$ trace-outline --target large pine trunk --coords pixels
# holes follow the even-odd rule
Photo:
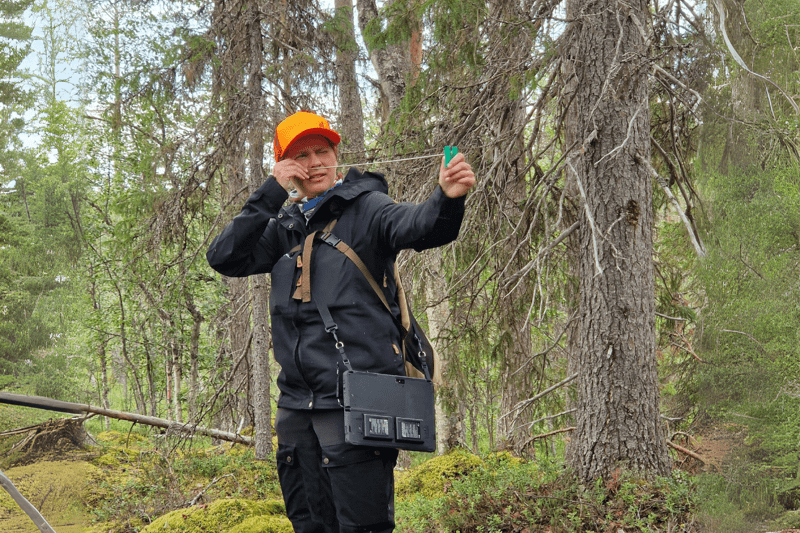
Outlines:
[[[567,459],[577,475],[585,480],[608,476],[621,466],[644,475],[666,475],[671,465],[660,421],[659,396],[655,350],[655,306],[653,276],[653,230],[652,187],[646,164],[650,160],[649,71],[648,51],[641,31],[647,26],[647,1],[639,0],[624,4],[608,0],[591,1],[569,0],[567,16],[572,34],[565,59],[568,109],[566,143],[570,147],[568,179],[575,181],[582,205],[578,242],[579,308],[576,327],[570,340],[572,372],[578,372],[576,429],[568,445]]]

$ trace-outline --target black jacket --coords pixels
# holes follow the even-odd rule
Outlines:
[[[447,244],[458,236],[464,211],[464,198],[449,199],[438,186],[429,199],[421,204],[395,203],[387,194],[387,183],[381,174],[350,169],[342,184],[332,190],[319,205],[307,224],[298,205],[281,208],[288,195],[274,177],[270,177],[247,201],[241,212],[210,245],[206,258],[213,269],[226,276],[241,277],[259,273],[271,273],[270,307],[274,353],[281,369],[277,382],[281,393],[278,405],[289,409],[332,408],[340,407],[336,398],[337,368],[342,362],[331,335],[325,331],[315,300],[323,298],[339,328],[337,334],[355,370],[400,375],[404,373],[402,357],[395,348],[401,346],[400,332],[389,314],[361,272],[343,253],[319,240],[314,243],[311,262],[311,303],[292,298],[301,272],[297,259],[299,251],[292,251],[313,231],[320,230],[333,218],[339,218],[333,233],[355,250],[382,288],[397,317],[396,290],[393,276],[396,254],[403,249],[412,248],[418,251]]]

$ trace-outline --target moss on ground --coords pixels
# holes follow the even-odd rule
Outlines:
[[[82,500],[82,494],[91,477],[98,472],[96,467],[84,461],[42,461],[27,465],[12,468],[3,471],[17,488],[41,513],[54,529],[60,533],[76,533],[85,531],[89,525],[90,519]],[[35,533],[39,530],[6,491],[0,491],[0,523],[3,531],[12,531],[20,533]]]
[[[284,516],[285,510],[282,502],[277,500],[259,502],[241,499],[224,499],[215,501],[207,505],[194,506],[188,509],[180,509],[164,515],[142,530],[142,533],[169,532],[176,533],[202,533],[206,532],[223,533],[292,533],[292,528],[288,519]]]
[[[436,456],[414,468],[398,474],[396,480],[396,497],[400,500],[418,497],[431,499],[442,496],[448,486],[481,465],[483,461],[477,456],[461,449],[456,449],[445,455]]]
[[[119,446],[127,446],[131,444],[139,444],[147,441],[147,437],[135,432],[123,433],[116,430],[102,431],[94,437],[97,442],[101,444]]]

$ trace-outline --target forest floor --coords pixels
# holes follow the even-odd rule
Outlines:
[[[108,524],[116,520],[115,532],[140,531],[149,523],[175,509],[186,509],[186,503],[198,496],[197,502],[205,507],[218,499],[238,498],[250,501],[274,500],[279,495],[272,465],[253,465],[252,457],[235,458],[243,453],[241,448],[209,447],[203,450],[155,449],[153,437],[145,437],[134,432],[112,432],[97,434],[98,443],[86,448],[77,447],[67,438],[38,440],[45,447],[20,453],[21,437],[0,439],[0,468],[59,533],[97,533],[108,530]],[[708,475],[726,476],[747,445],[747,429],[744,425],[727,424],[706,427],[682,444],[704,458],[705,464],[685,462],[681,467],[700,477]],[[800,533],[800,529],[788,529],[757,521],[738,523],[734,527],[718,514],[698,517],[699,526],[695,531],[709,532],[762,533],[767,532]],[[0,530],[4,533],[37,533],[37,528],[5,491],[0,491]],[[648,531],[640,528],[617,528],[616,532]],[[558,531],[558,529],[531,527],[528,531]],[[163,480],[170,478],[175,480],[173,486]],[[122,524],[117,520],[123,516],[127,517]]]
[[[91,463],[92,452],[83,447],[81,442],[76,442],[73,433],[77,424],[64,425],[55,420],[44,424],[45,430],[41,431],[32,430],[0,439],[0,448],[4,460],[0,467],[19,492],[39,510],[54,530],[60,533],[77,533],[86,531],[90,522],[90,517],[83,503],[83,492],[100,470]],[[20,533],[37,532],[38,528],[6,491],[0,491],[0,530],[4,533]]]
[[[712,426],[705,428],[695,437],[690,441],[693,445],[692,450],[705,459],[704,472],[721,472],[726,464],[733,459],[735,451],[741,449],[744,445],[747,430],[741,426],[729,424],[720,426]]]

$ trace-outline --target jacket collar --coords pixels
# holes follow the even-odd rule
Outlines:
[[[333,212],[335,216],[340,216],[342,209],[356,198],[361,195],[368,192],[377,192],[388,193],[388,184],[382,174],[371,172],[361,172],[355,168],[351,168],[343,180],[342,184],[330,191],[316,209],[309,220],[309,224],[322,213],[329,213],[322,218],[328,218]]]
[[[362,194],[369,192],[377,192],[388,193],[388,184],[382,173],[368,172],[362,172],[354,168],[350,168],[342,183],[329,192],[321,203],[317,206],[308,223],[317,218],[322,213],[338,212],[336,216],[341,214],[341,209]],[[288,216],[282,218],[282,224],[289,229],[289,224],[303,224],[305,219],[298,205],[294,204],[284,209]]]

